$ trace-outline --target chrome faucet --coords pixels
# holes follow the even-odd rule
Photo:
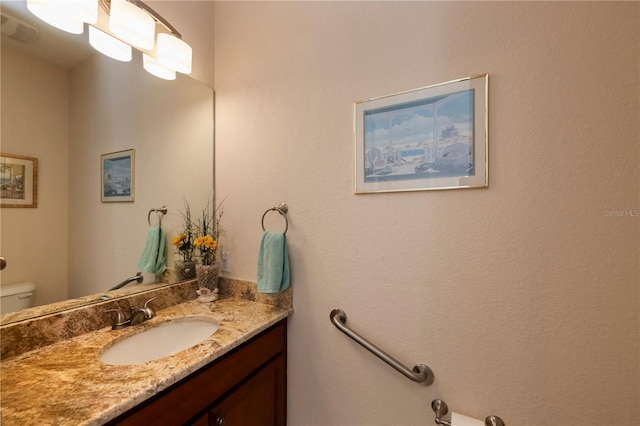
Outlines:
[[[116,316],[113,318],[112,325],[112,330],[116,330],[121,329],[130,325],[130,319],[126,318],[126,315],[119,309],[110,309],[103,312],[116,312]]]
[[[130,320],[130,325],[135,325],[140,324],[145,321],[149,320],[155,317],[155,312],[147,305],[157,297],[153,297],[155,298],[150,299],[145,303],[143,307],[139,309],[134,311],[131,315]]]
[[[137,309],[130,308],[130,314],[127,316],[120,308],[106,310],[105,312],[115,312],[116,314],[112,322],[112,330],[116,330],[124,328],[128,326],[137,325],[153,318],[156,316],[155,312],[149,307],[149,303],[158,297],[154,297],[146,301],[143,307],[136,310]]]

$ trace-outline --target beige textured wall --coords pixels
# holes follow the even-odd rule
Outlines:
[[[0,150],[5,153],[35,157],[39,159],[38,180],[38,208],[3,208],[0,212],[1,255],[7,259],[8,267],[0,273],[0,283],[4,285],[30,281],[36,285],[35,305],[45,304],[65,299],[67,294],[67,223],[68,181],[67,164],[69,130],[68,125],[69,79],[67,70],[33,58],[3,44],[2,49],[1,125]]]
[[[70,179],[69,214],[69,297],[75,297],[104,291],[138,272],[137,263],[146,243],[148,210],[166,205],[169,210],[162,223],[168,241],[181,230],[185,199],[196,213],[213,197],[213,92],[211,88],[181,74],[175,81],[165,81],[152,76],[143,69],[139,55],[135,55],[133,63],[123,64],[97,54],[71,71],[71,90],[70,111],[74,119],[70,129]],[[135,148],[135,203],[101,203],[101,154]],[[169,245],[168,263],[171,267],[175,259],[175,249]],[[157,218],[152,214],[152,223],[157,225]]]
[[[295,308],[289,335],[289,425],[432,425],[431,399],[442,397],[453,409],[480,419],[489,414],[501,415],[509,425],[639,425],[639,217],[616,217],[606,212],[639,209],[639,3],[480,2],[218,2],[215,9],[216,168],[218,195],[228,195],[224,224],[232,260],[232,277],[255,280],[261,214],[282,200],[289,204],[289,240]],[[490,189],[353,195],[352,102],[484,72],[490,73]],[[345,308],[351,326],[407,364],[426,362],[435,372],[436,382],[428,389],[411,383],[344,336],[329,323],[328,314],[333,307]]]

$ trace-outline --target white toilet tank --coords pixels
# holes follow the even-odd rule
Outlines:
[[[27,308],[32,307],[34,303],[35,293],[35,285],[31,282],[25,282],[23,283],[1,286],[0,287],[0,314],[4,314],[21,310]]]

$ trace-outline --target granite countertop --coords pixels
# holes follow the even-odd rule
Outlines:
[[[157,316],[141,325],[117,330],[105,328],[85,334],[3,360],[0,369],[1,422],[3,426],[35,424],[44,425],[100,425],[120,415],[255,336],[291,314],[292,308],[281,307],[235,298],[229,298],[210,303],[191,301],[176,305],[157,312]],[[212,336],[201,343],[175,355],[137,365],[113,366],[104,364],[97,359],[98,352],[114,339],[139,329],[153,327],[172,319],[186,316],[206,316],[218,320],[221,326]]]

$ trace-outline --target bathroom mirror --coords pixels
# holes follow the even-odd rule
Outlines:
[[[180,73],[174,81],[161,80],[143,71],[141,53],[134,51],[133,62],[124,63],[105,57],[88,46],[87,34],[71,35],[53,28],[31,16],[23,0],[0,2],[3,18],[2,29],[1,144],[4,153],[38,158],[37,208],[3,208],[0,217],[2,254],[9,265],[0,274],[0,285],[34,281],[36,288],[35,307],[16,314],[1,315],[1,324],[97,302],[106,291],[138,271],[137,262],[143,250],[149,226],[157,226],[161,219],[167,242],[167,262],[170,269],[176,257],[169,242],[181,229],[186,201],[195,213],[213,199],[213,89]],[[135,153],[132,180],[133,202],[101,202],[102,156],[130,149]],[[114,298],[149,289],[154,274],[145,274],[145,283],[130,285],[108,295]],[[10,37],[11,25],[6,26],[5,14],[18,20],[20,41]],[[162,207],[169,209],[166,215],[149,214],[149,210]],[[167,285],[173,279],[164,277],[155,285]]]

